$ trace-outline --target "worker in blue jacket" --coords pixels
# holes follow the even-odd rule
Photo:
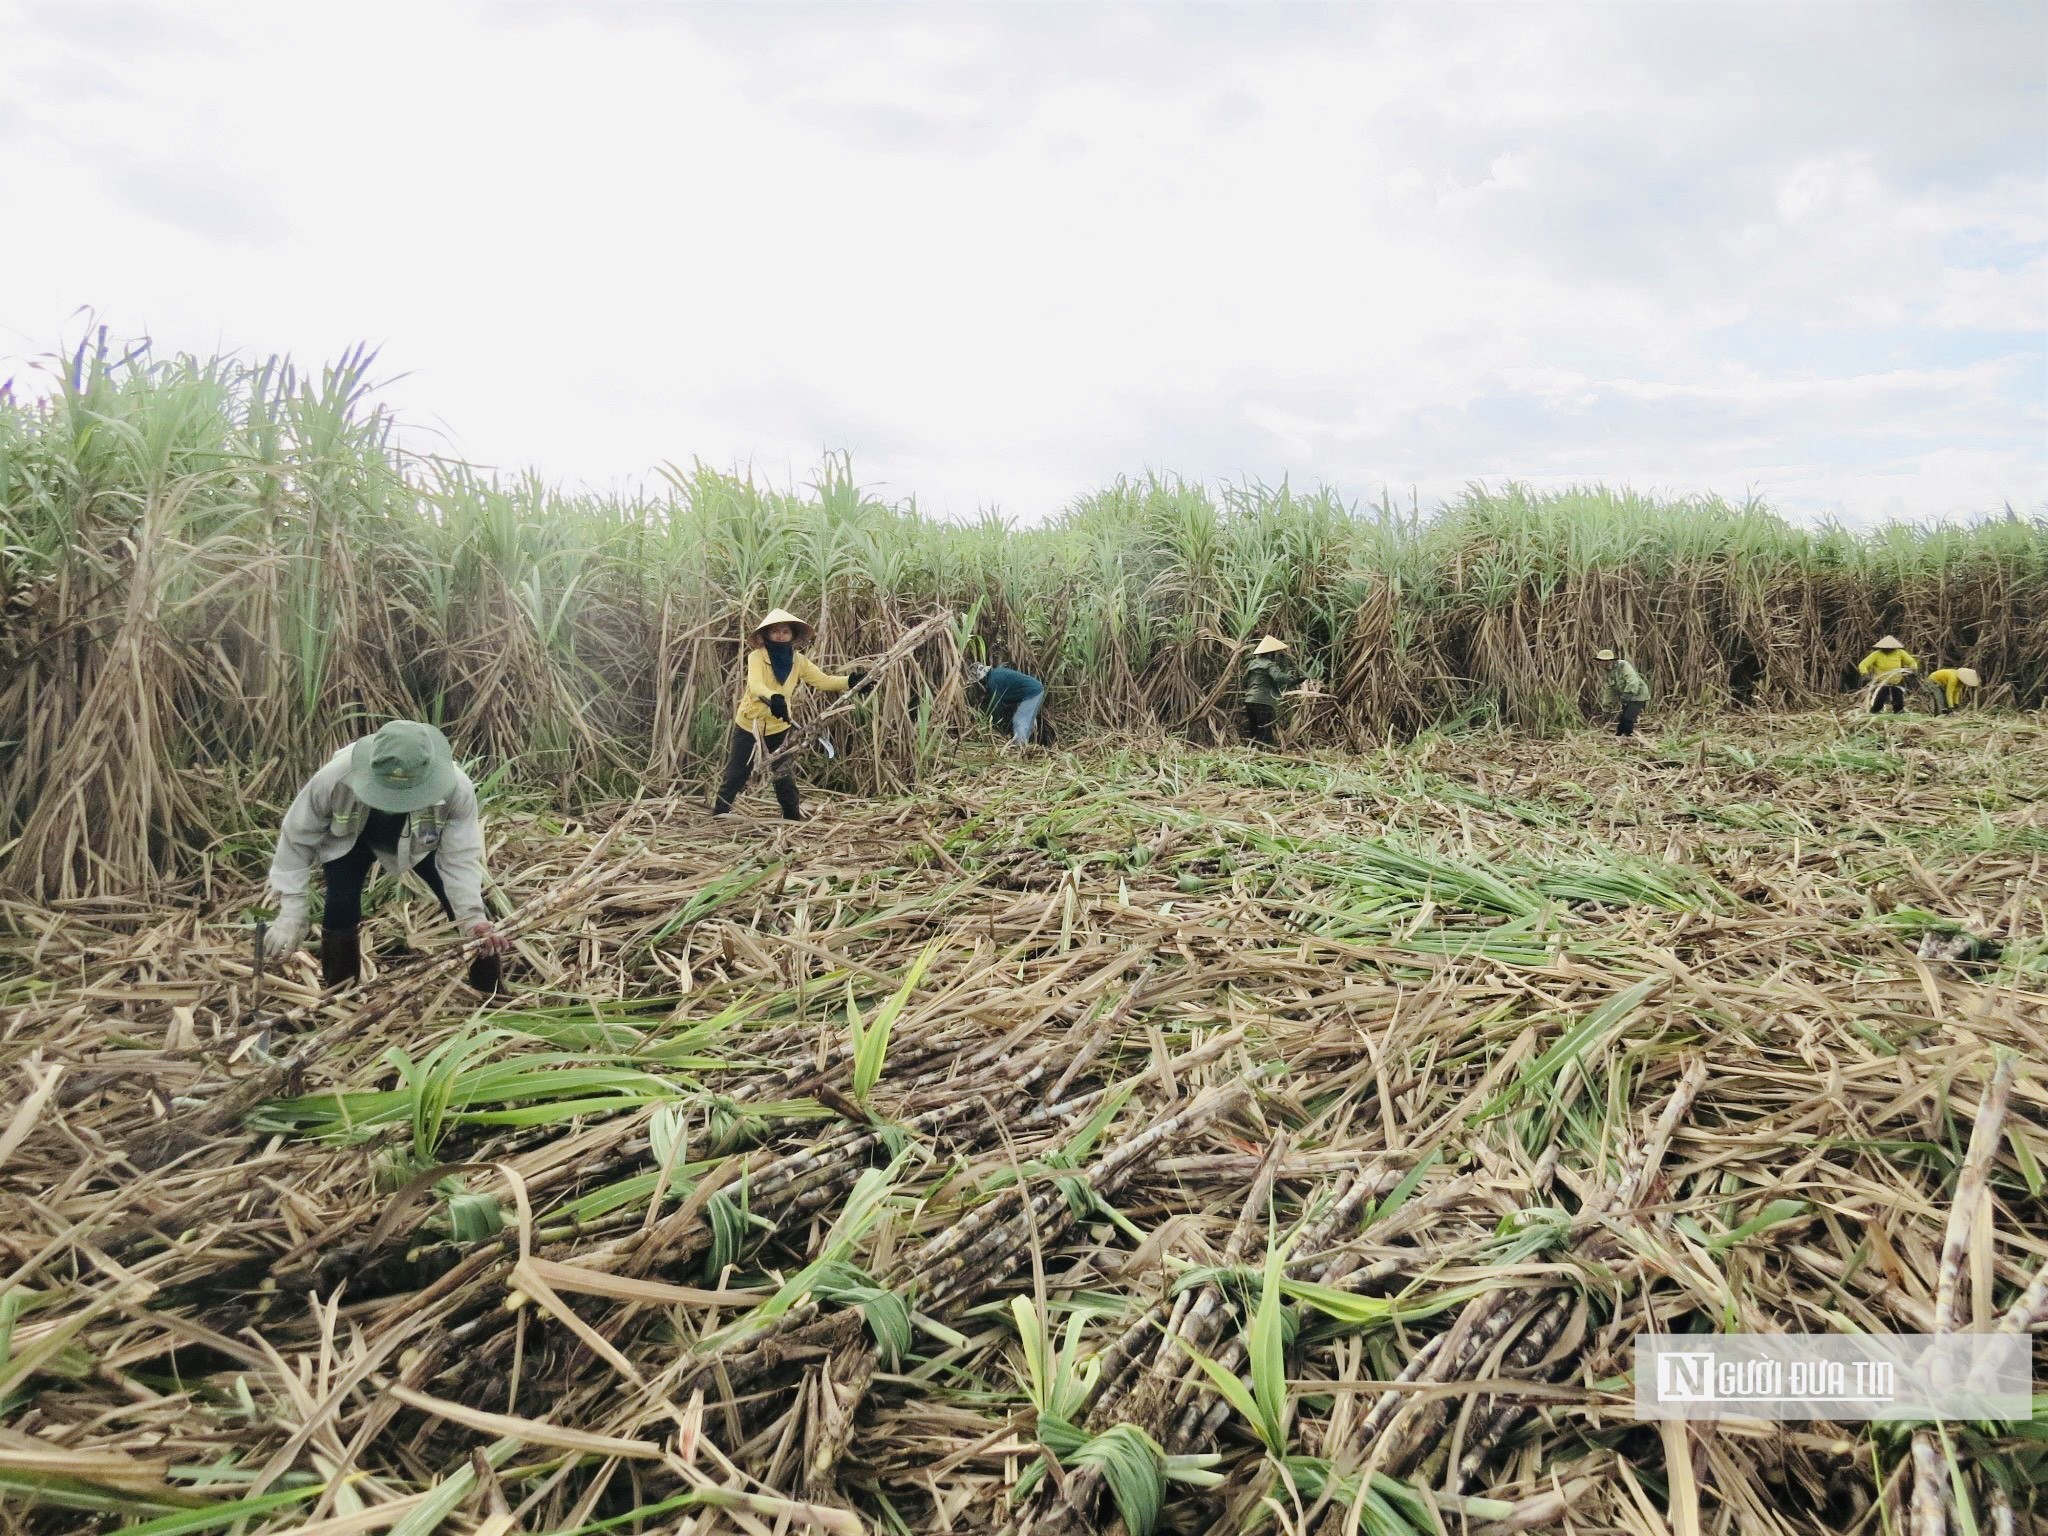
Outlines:
[[[1020,750],[1030,742],[1044,702],[1045,686],[1040,679],[1013,668],[972,662],[967,669],[970,678],[984,696],[990,716],[999,722],[1007,720],[1011,734],[1010,748]]]

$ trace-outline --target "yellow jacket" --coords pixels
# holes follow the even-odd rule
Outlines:
[[[1948,707],[1955,708],[1959,706],[1964,690],[1964,686],[1956,668],[1942,668],[1930,673],[1927,678],[1928,682],[1944,690]]]
[[[1891,674],[1907,671],[1917,671],[1919,663],[1914,656],[1902,649],[1874,650],[1859,663],[1859,673],[1866,677],[1876,676],[1880,681],[1892,681]]]
[[[825,692],[839,692],[848,689],[849,678],[825,673],[800,651],[795,652],[788,680],[781,682],[776,681],[766,648],[757,646],[750,649],[746,663],[744,695],[735,717],[737,726],[748,731],[758,729],[767,737],[775,737],[790,728],[788,723],[775,717],[766,701],[778,695],[788,700],[801,683]]]

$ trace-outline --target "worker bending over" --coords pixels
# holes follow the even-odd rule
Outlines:
[[[1270,634],[1263,637],[1246,663],[1243,701],[1248,739],[1260,746],[1277,747],[1275,728],[1280,701],[1285,691],[1299,681],[1299,674],[1283,657],[1289,650],[1287,643]]]
[[[998,723],[1007,723],[1011,738],[1009,749],[1022,751],[1030,742],[1044,702],[1046,688],[1042,680],[1014,668],[970,662],[966,669],[971,682],[983,693],[987,710]]]
[[[1925,682],[1933,690],[1937,703],[1937,712],[1953,711],[1959,707],[1965,690],[1976,690],[1980,685],[1981,680],[1976,670],[1966,667],[1937,669],[1926,676]]]
[[[1651,697],[1647,684],[1632,663],[1612,649],[1604,648],[1596,652],[1595,660],[1605,665],[1607,675],[1602,688],[1602,710],[1617,709],[1615,732],[1618,736],[1633,736],[1639,718]]]
[[[374,864],[401,878],[407,871],[417,874],[449,916],[481,945],[468,974],[472,985],[489,995],[499,988],[501,951],[507,946],[487,917],[482,892],[485,847],[474,784],[456,764],[445,736],[431,725],[401,719],[337,752],[300,791],[286,813],[268,880],[279,899],[278,915],[265,934],[265,955],[285,955],[296,949],[307,931],[309,888],[315,868],[320,869],[325,891],[321,938],[322,985],[332,989],[358,979],[363,890]]]

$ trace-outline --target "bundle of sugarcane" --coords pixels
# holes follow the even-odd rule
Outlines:
[[[890,1147],[951,1134],[945,1154],[961,1157],[982,1149],[1006,1120],[1024,1131],[1086,1113],[1100,1095],[1092,1092],[1057,1105],[1035,1104],[1020,1113],[1017,1106],[1049,1076],[1053,1063],[1040,1060],[1017,1078],[991,1078],[937,1106],[899,1123],[846,1125],[816,1142],[786,1151],[735,1154],[706,1174],[679,1209],[650,1223],[637,1211],[620,1220],[624,1235],[595,1247],[583,1246],[601,1231],[585,1224],[556,1238],[588,1274],[672,1282],[689,1276],[720,1241],[733,1244],[723,1263],[733,1263],[782,1236],[801,1232],[807,1223],[845,1199],[863,1172],[885,1160]],[[458,1365],[437,1384],[437,1390],[461,1397],[498,1379],[514,1345],[509,1316],[486,1336],[471,1335]],[[721,1358],[724,1377],[751,1376],[751,1369]],[[755,1351],[758,1361],[772,1361],[773,1349]],[[744,1210],[744,1225],[733,1222],[733,1210]]]
[[[1448,1409],[1445,1400],[1414,1390],[1431,1384],[1511,1375],[1542,1366],[1582,1304],[1571,1290],[1521,1290],[1496,1286],[1465,1304],[1448,1330],[1432,1337],[1413,1355],[1392,1389],[1382,1394],[1351,1439],[1349,1450],[1360,1463],[1398,1474],[1414,1466],[1431,1446],[1455,1462],[1444,1482],[1455,1493],[1471,1485],[1494,1450],[1527,1417],[1527,1407],[1510,1399],[1485,1398],[1474,1402],[1460,1439],[1437,1435]],[[1679,1122],[1687,1115],[1707,1077],[1705,1060],[1696,1060],[1684,1071],[1651,1131],[1616,1184],[1586,1209],[1572,1226],[1580,1255],[1591,1262],[1611,1258],[1620,1246],[1612,1225],[1635,1218],[1636,1206],[1656,1176]],[[1334,1507],[1323,1523],[1324,1536],[1339,1536],[1351,1514]]]
[[[1146,1310],[1102,1355],[1095,1384],[1080,1405],[1087,1433],[1095,1439],[1130,1426],[1167,1458],[1198,1461],[1209,1457],[1235,1405],[1218,1391],[1211,1371],[1235,1374],[1248,1390],[1254,1390],[1249,1363],[1250,1316],[1237,1282],[1223,1279],[1248,1259],[1268,1217],[1268,1203],[1285,1148],[1278,1139],[1263,1158],[1216,1275],[1199,1280]],[[1405,1171],[1392,1165],[1342,1178],[1286,1244],[1289,1254],[1282,1271],[1289,1280],[1356,1293],[1396,1280],[1409,1266],[1392,1259],[1369,1262],[1345,1245],[1370,1207],[1402,1182]],[[1123,1511],[1104,1508],[1110,1485],[1101,1462],[1070,1470],[1056,1482],[1043,1480],[1011,1514],[1006,1530],[1014,1536],[1080,1536],[1086,1532],[1123,1529]],[[1446,1186],[1417,1204],[1420,1214],[1463,1183]]]
[[[1192,1366],[1190,1351],[1209,1353],[1228,1318],[1225,1295],[1217,1281],[1205,1281],[1147,1309],[1106,1354],[1092,1390],[1083,1398],[1084,1428],[1096,1435],[1119,1423],[1137,1426],[1155,1444],[1161,1440],[1183,1372]],[[1107,1502],[1108,1486],[1104,1469],[1093,1464],[1077,1467],[1060,1480],[1040,1479],[1029,1498],[1015,1509],[1004,1529],[1008,1536],[1041,1536],[1102,1529],[1100,1506]],[[1244,1263],[1261,1229],[1278,1162],[1286,1154],[1286,1138],[1280,1135],[1268,1145],[1222,1257],[1226,1268]]]
[[[663,1280],[685,1279],[723,1232],[742,1241],[723,1261],[729,1263],[830,1208],[889,1147],[930,1142],[944,1156],[963,1156],[980,1150],[1004,1124],[1020,1135],[1089,1113],[1103,1090],[1069,1091],[1084,1066],[1114,1032],[1140,991],[1135,987],[1087,1028],[1079,1049],[1064,1052],[1038,1019],[987,1042],[930,1038],[905,1044],[891,1097],[905,1105],[936,1101],[894,1123],[881,1123],[847,1102],[854,1052],[841,1042],[828,1046],[813,1063],[758,1072],[723,1086],[722,1099],[735,1107],[810,1094],[839,1107],[853,1122],[786,1151],[767,1148],[731,1155],[706,1173],[680,1208],[664,1216],[634,1211],[535,1233],[536,1253],[555,1248],[574,1253],[580,1275]],[[513,1318],[494,1297],[513,1261],[501,1243],[497,1262],[478,1272],[462,1297],[451,1298],[444,1321],[463,1346],[433,1389],[457,1400],[470,1399],[502,1377],[517,1344]],[[379,1271],[368,1263],[380,1234],[363,1244],[323,1255],[308,1272],[281,1274],[279,1286],[319,1290],[347,1276],[357,1296],[376,1295],[383,1272],[412,1283],[432,1277],[416,1249]],[[1080,981],[1051,1012],[1079,1016],[1099,990],[1129,967],[1121,958]],[[611,1170],[647,1161],[653,1144],[643,1136],[624,1144]],[[1240,1037],[1226,1031],[1189,1056],[1188,1067],[1213,1059]],[[452,1265],[462,1250],[444,1244],[443,1259]],[[744,1225],[731,1221],[734,1198],[745,1215]]]
[[[1051,1245],[1080,1218],[1075,1203],[1110,1198],[1137,1167],[1162,1147],[1202,1129],[1246,1101],[1251,1085],[1239,1079],[1205,1091],[1181,1108],[1116,1143],[1085,1168],[1047,1173],[1034,1191],[1021,1180],[939,1231],[891,1269],[878,1287],[936,1325],[964,1310],[1028,1261],[1032,1251]],[[806,1476],[814,1485],[830,1472],[879,1363],[874,1346],[860,1341],[857,1315],[831,1311],[815,1296],[791,1307],[765,1327],[745,1328],[714,1351],[689,1361],[678,1387],[718,1393],[726,1411],[753,1423],[772,1413],[783,1391],[794,1390],[801,1402],[827,1407],[835,1428],[816,1437]]]
[[[953,634],[954,615],[942,608],[920,621],[902,634],[878,657],[864,662],[868,677],[863,688],[872,689],[873,682],[900,664],[935,636]],[[803,752],[834,722],[854,712],[858,705],[851,693],[817,714],[792,726],[777,744],[777,750],[786,757]]]

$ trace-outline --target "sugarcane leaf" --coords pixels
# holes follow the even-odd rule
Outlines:
[[[476,1473],[472,1463],[466,1456],[455,1470],[435,1484],[422,1501],[391,1527],[392,1536],[432,1536],[475,1489]],[[501,1467],[524,1443],[509,1437],[496,1440],[484,1453],[484,1459],[493,1469]]]
[[[1442,1158],[1441,1148],[1430,1152],[1413,1166],[1389,1194],[1372,1209],[1364,1224],[1368,1227],[1388,1219],[1402,1208],[1411,1197],[1429,1171]]]
[[[882,1356],[893,1370],[909,1352],[912,1344],[912,1318],[906,1301],[896,1292],[879,1286],[864,1272],[847,1263],[826,1264],[812,1279],[811,1288],[821,1299],[858,1308]]]
[[[1759,1214],[1729,1231],[1710,1238],[1707,1244],[1709,1251],[1718,1253],[1743,1242],[1749,1238],[1772,1227],[1803,1219],[1810,1208],[1808,1202],[1784,1199],[1770,1201]]]
[[[313,1499],[321,1493],[325,1485],[317,1482],[306,1486],[213,1504],[203,1508],[167,1515],[118,1528],[109,1536],[191,1536],[195,1533],[230,1525]]]
[[[1011,1307],[1021,1344],[1027,1376],[1027,1390],[1034,1407],[1043,1419],[1053,1412],[1053,1395],[1046,1355],[1046,1338],[1032,1297],[1020,1295],[1011,1299]]]
[[[938,951],[941,941],[935,938],[926,945],[913,962],[900,986],[879,1008],[873,1021],[863,1029],[849,983],[848,996],[849,1022],[854,1031],[855,1065],[853,1088],[856,1101],[864,1105],[881,1076],[894,1023],[904,1010],[911,995],[922,980]]]
[[[496,1196],[459,1190],[447,1196],[448,1223],[451,1236],[459,1243],[481,1242],[499,1234],[504,1229],[504,1211]]]
[[[1376,1297],[1287,1277],[1281,1284],[1285,1298],[1302,1303],[1338,1321],[1355,1326],[1373,1326],[1396,1319],[1417,1319],[1431,1316],[1467,1302],[1487,1289],[1483,1284],[1452,1288],[1417,1302],[1401,1297]]]
[[[1651,975],[1607,1000],[1565,1030],[1558,1040],[1474,1116],[1475,1122],[1492,1118],[1547,1083],[1569,1064],[1580,1060],[1622,1025],[1653,992],[1666,983],[1664,975]]]
[[[1170,1336],[1178,1347],[1190,1356],[1220,1394],[1255,1430],[1263,1435],[1264,1416],[1258,1400],[1235,1372],[1226,1369],[1219,1363],[1176,1334]]]
[[[1045,1158],[1046,1165],[1056,1167],[1077,1168],[1088,1158],[1098,1140],[1135,1091],[1135,1081],[1120,1085],[1107,1094],[1096,1110],[1058,1151]]]
[[[1138,1426],[1126,1423],[1113,1426],[1073,1451],[1068,1459],[1076,1466],[1093,1467],[1100,1471],[1125,1524],[1133,1536],[1151,1536],[1163,1508],[1165,1491],[1165,1456],[1156,1443]]]
[[[854,1086],[856,1101],[862,1098],[861,1081],[865,1062],[870,1048],[868,1044],[869,1032],[864,1020],[849,976],[845,983],[845,1003],[849,1036],[855,1065]]]
[[[1950,1438],[1945,1424],[1936,1424],[1945,1466],[1949,1476],[1953,1501],[1952,1506],[1961,1523],[1962,1536],[1980,1536],[1980,1528],[1976,1518],[1969,1480],[1962,1464],[1962,1460]]]
[[[1223,1460],[1217,1453],[1197,1453],[1193,1454],[1167,1455],[1164,1462],[1164,1474],[1168,1482],[1178,1482],[1190,1487],[1207,1488],[1222,1486],[1227,1480],[1224,1474],[1211,1470]]]
[[[1259,1411],[1258,1428],[1268,1448],[1277,1456],[1285,1450],[1286,1388],[1284,1358],[1286,1340],[1283,1290],[1284,1260],[1282,1244],[1269,1240],[1260,1294],[1253,1311],[1247,1339],[1253,1389]]]

